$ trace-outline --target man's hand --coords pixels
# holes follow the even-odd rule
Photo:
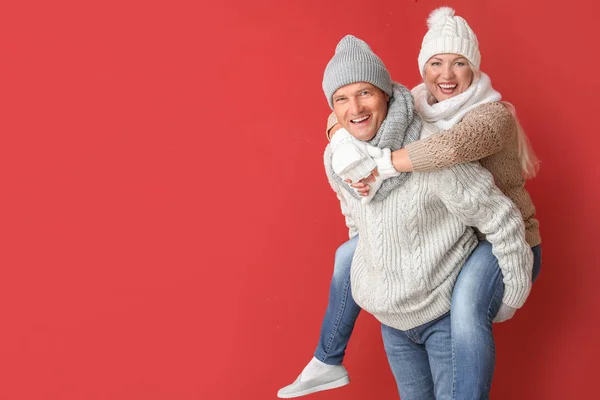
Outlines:
[[[364,204],[368,204],[386,179],[397,176],[400,174],[393,166],[391,159],[391,150],[387,148],[382,149],[369,145],[365,143],[367,153],[370,155],[377,166],[370,175],[351,185],[359,195],[364,196],[360,203]]]
[[[362,179],[359,182],[353,183],[350,179],[344,181],[349,184],[353,188],[354,188],[357,193],[362,196],[368,196],[370,189],[370,184],[374,183],[377,176],[379,176],[377,169],[374,169],[370,175]]]

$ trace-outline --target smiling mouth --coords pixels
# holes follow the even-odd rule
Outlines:
[[[446,83],[442,84],[438,84],[438,86],[443,94],[451,94],[453,91],[458,85],[455,83],[449,84],[451,83]]]
[[[368,116],[364,116],[359,118],[353,119],[350,121],[354,124],[358,124],[363,123],[368,120],[369,120],[371,116],[369,114]]]

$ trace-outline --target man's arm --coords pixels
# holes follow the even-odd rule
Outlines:
[[[525,240],[525,231],[523,219],[518,209],[494,184],[493,177],[490,172],[477,163],[462,164],[440,171],[436,175],[437,182],[436,191],[450,212],[460,218],[465,225],[477,227],[491,244],[493,253],[497,258],[504,277],[505,290],[502,302],[507,305],[516,309],[520,308],[526,300],[531,288],[531,278],[533,262],[533,255],[531,249]]]
[[[331,187],[336,194],[337,197],[340,202],[341,211],[345,218],[345,223],[348,228],[349,232],[349,237],[352,238],[358,234],[358,228],[352,215],[350,204],[349,194],[344,192],[344,190],[337,185],[333,178],[330,174],[331,169],[326,166],[325,170],[328,181]],[[324,160],[326,164],[331,157],[329,153],[331,150],[329,144],[325,151]]]

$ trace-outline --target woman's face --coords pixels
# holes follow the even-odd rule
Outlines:
[[[467,59],[462,56],[455,54],[439,54],[430,58],[427,62],[424,69],[424,81],[428,89],[438,102],[451,98],[466,91],[471,84],[473,79],[473,72],[470,67]]]

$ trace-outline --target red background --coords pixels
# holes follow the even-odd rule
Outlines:
[[[326,303],[334,251],[347,237],[337,202],[325,180],[322,164],[325,119],[329,110],[321,89],[322,72],[338,41],[348,32],[366,40],[383,59],[395,79],[410,87],[418,83],[417,57],[428,13],[439,5],[451,5],[469,21],[481,41],[482,65],[506,100],[513,102],[542,162],[541,174],[528,185],[538,210],[544,242],[543,272],[528,302],[512,322],[496,326],[498,360],[492,399],[580,399],[597,397],[599,276],[597,250],[600,193],[597,162],[598,8],[593,1],[576,0],[553,7],[548,1],[376,1],[267,0],[183,1],[17,1],[3,3],[0,15],[0,190],[0,400],[8,399],[129,399],[274,399],[277,389],[293,380],[313,353]],[[343,389],[314,395],[313,399],[397,399],[375,319],[361,315],[345,363],[354,382]]]

